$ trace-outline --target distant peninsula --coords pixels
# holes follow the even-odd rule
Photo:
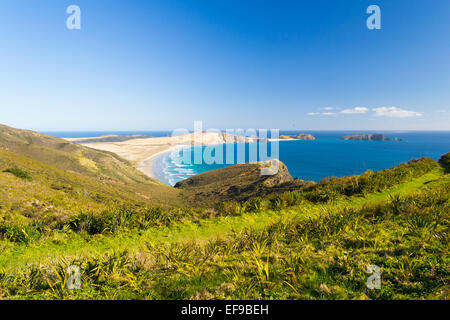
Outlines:
[[[392,139],[391,138],[384,135],[382,134],[376,133],[374,134],[362,134],[348,135],[341,137],[341,140],[352,140],[371,141],[402,141],[404,140],[396,137]]]
[[[299,133],[301,134],[293,135],[280,135],[279,138],[281,140],[316,140],[316,139],[313,135],[309,134]]]
[[[142,139],[151,138],[151,136],[140,134],[131,135],[123,136],[112,134],[108,135],[106,135],[97,137],[75,138],[69,138],[65,139],[75,143],[85,143],[116,142],[122,142],[135,139]]]

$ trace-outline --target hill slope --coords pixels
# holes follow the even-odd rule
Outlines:
[[[149,178],[135,168],[126,160],[113,153],[90,148],[64,140],[65,139],[56,138],[32,131],[16,129],[2,125],[0,125],[0,148],[41,162],[53,166],[57,168],[74,172],[104,180],[114,180],[126,183],[144,183],[148,184],[161,185],[159,181]]]
[[[47,218],[57,219],[81,212],[98,212],[125,207],[129,209],[143,208],[153,205],[174,205],[178,203],[176,191],[169,187],[141,184],[128,184],[108,181],[63,170],[54,167],[4,150],[0,150],[0,221],[14,221],[39,220]]]
[[[0,212],[24,213],[30,211],[35,213],[51,211],[60,214],[68,214],[86,210],[98,211],[122,205],[134,207],[138,205],[177,205],[181,204],[178,191],[146,176],[137,170],[127,161],[112,153],[93,149],[31,131],[15,129],[0,125]]]

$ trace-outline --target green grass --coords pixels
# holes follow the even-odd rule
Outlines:
[[[372,194],[365,197],[354,197],[348,200],[334,202],[318,205],[309,204],[299,207],[295,207],[280,211],[267,210],[259,213],[246,213],[242,215],[191,221],[187,220],[168,226],[150,228],[144,231],[128,233],[113,237],[100,234],[89,238],[88,242],[83,237],[76,233],[71,233],[70,237],[64,235],[64,241],[58,241],[58,233],[51,238],[28,245],[18,246],[8,241],[3,241],[2,255],[0,257],[0,269],[7,269],[32,262],[43,261],[47,258],[53,258],[68,255],[75,255],[82,248],[86,248],[85,252],[103,253],[111,248],[122,249],[138,249],[143,242],[150,241],[155,243],[164,242],[170,243],[184,241],[203,241],[241,231],[245,228],[260,230],[270,224],[280,220],[306,216],[319,215],[330,208],[340,207],[345,208],[359,208],[386,202],[394,195],[403,196],[414,193],[431,181],[441,184],[448,182],[448,177],[443,178],[441,170],[436,170],[421,177],[381,193]]]
[[[198,240],[202,241],[211,239],[215,237],[225,236],[233,232],[238,232],[247,227],[251,227],[256,230],[260,230],[269,224],[277,221],[284,216],[298,215],[297,211],[289,211],[283,213],[275,212],[265,212],[255,215],[249,213],[242,216],[215,218],[193,222],[186,221],[165,227],[155,227],[139,232],[131,232],[113,236],[105,236],[101,234],[90,237],[88,242],[85,237],[73,232],[69,236],[56,234],[42,241],[26,245],[17,245],[9,241],[2,241],[2,253],[0,257],[0,270],[11,270],[18,266],[40,261],[44,262],[64,256],[75,256],[81,252],[97,255],[107,252],[112,248],[119,250],[127,249],[133,251],[139,250],[143,243],[149,242],[156,243],[172,243]]]
[[[131,299],[136,298],[163,299],[185,298],[296,299],[328,299],[353,298],[362,299],[445,298],[448,293],[444,285],[448,280],[448,204],[449,177],[440,170],[433,171],[382,192],[321,203],[305,202],[301,205],[273,211],[264,209],[260,212],[246,212],[233,216],[204,219],[186,219],[172,224],[125,232],[113,235],[55,232],[46,238],[27,244],[18,244],[5,240],[1,242],[0,270],[13,276],[15,283],[4,283],[5,288],[15,288],[18,293],[11,295],[9,289],[5,297],[61,298],[76,299],[109,298]],[[42,282],[42,289],[30,289],[24,282],[29,281],[29,270],[39,270],[41,280],[56,272],[47,266],[60,266],[61,272],[71,263],[83,265],[83,290],[71,292],[63,288],[58,291]],[[368,278],[363,269],[369,264],[382,265],[385,277],[383,290],[372,291],[365,288],[363,280]],[[113,263],[123,266],[105,272],[100,279],[85,270],[91,264],[104,266]],[[424,212],[441,212],[437,224],[422,216]],[[426,276],[427,269],[434,270],[435,276]]]

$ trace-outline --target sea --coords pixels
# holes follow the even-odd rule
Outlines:
[[[178,182],[197,174],[239,163],[268,160],[278,153],[278,157],[288,168],[291,175],[302,180],[319,181],[324,178],[333,176],[338,177],[363,173],[368,170],[377,171],[392,167],[416,158],[427,157],[437,160],[444,154],[450,152],[450,131],[375,131],[392,138],[396,137],[404,141],[349,141],[341,140],[342,136],[350,134],[376,133],[372,131],[280,131],[280,135],[292,135],[300,133],[309,133],[316,137],[314,141],[284,141],[267,143],[267,151],[260,155],[250,151],[259,150],[260,145],[251,143],[226,145],[187,147],[163,154],[154,160],[153,170],[157,179],[169,185],[174,185]],[[110,132],[87,131],[83,132],[42,132],[57,137],[75,138],[100,136],[108,134],[126,135],[141,134],[155,137],[170,136],[172,131],[148,131]],[[202,161],[195,161],[194,153],[202,155],[209,155],[209,159],[202,157]]]

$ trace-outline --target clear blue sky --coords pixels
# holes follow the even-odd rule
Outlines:
[[[43,131],[56,130],[159,130],[192,127],[194,120],[203,120],[205,128],[273,128],[306,130],[339,129],[450,130],[450,0],[377,0],[314,1],[194,0],[173,1],[165,0],[142,1],[80,0],[0,0],[0,124]],[[366,25],[366,8],[373,3],[381,7],[382,30],[367,30]],[[81,30],[67,30],[66,25],[66,8],[73,3],[81,7]]]

